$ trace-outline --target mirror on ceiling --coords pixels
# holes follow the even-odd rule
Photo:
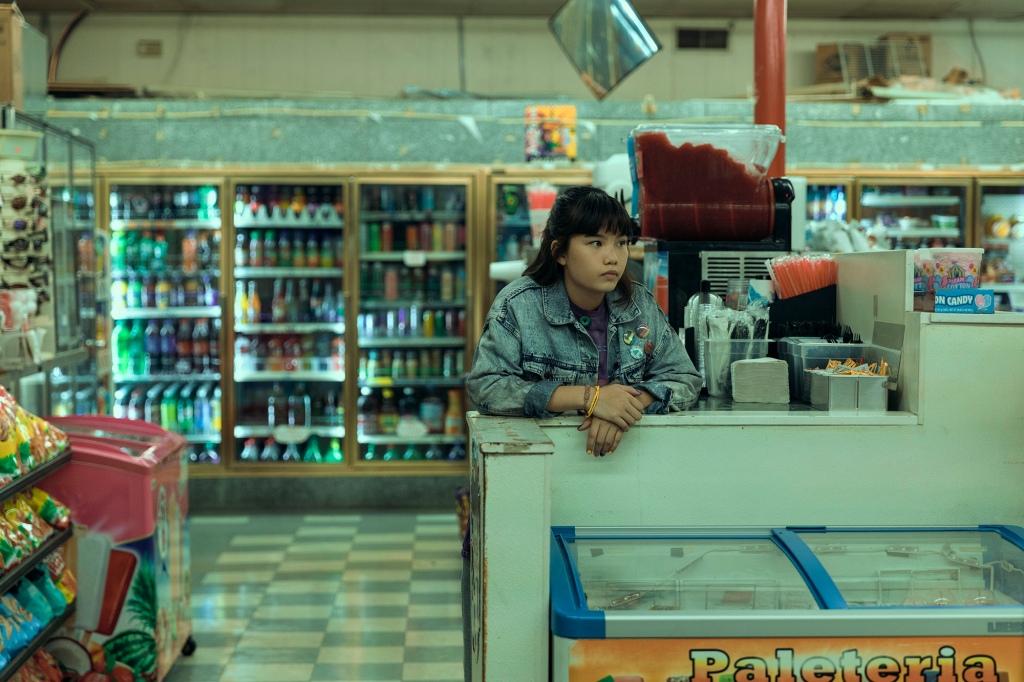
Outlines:
[[[628,0],[568,0],[549,21],[549,27],[569,59],[574,65],[588,89],[599,99],[605,98],[618,83],[662,49],[656,37]]]

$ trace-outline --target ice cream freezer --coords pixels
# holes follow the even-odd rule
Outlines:
[[[868,528],[826,527],[721,529],[697,528],[606,528],[554,527],[551,539],[551,590],[552,680],[564,682],[1024,682],[1024,528],[996,525],[959,528]]]
[[[187,443],[182,437],[149,423],[97,416],[57,418],[50,420],[70,436],[72,443],[72,462],[39,485],[74,510],[79,592],[75,621],[61,636],[45,645],[67,669],[80,673],[109,674],[118,668],[128,668],[136,680],[162,681],[179,653],[192,653],[190,598],[191,594],[188,519]]]

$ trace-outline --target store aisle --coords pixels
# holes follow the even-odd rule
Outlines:
[[[462,678],[462,640],[460,602],[461,543],[455,514],[371,513],[351,515],[315,515],[192,516],[191,525],[194,636],[198,646],[193,657],[179,657],[165,682],[244,682],[385,681],[460,682]]]

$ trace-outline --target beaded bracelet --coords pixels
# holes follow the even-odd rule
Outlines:
[[[585,416],[588,418],[592,416],[593,413],[599,398],[600,387],[599,385],[594,387],[595,389],[593,400],[588,409]]]

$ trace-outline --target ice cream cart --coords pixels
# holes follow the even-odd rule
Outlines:
[[[186,440],[149,423],[96,416],[50,419],[72,438],[73,454],[71,463],[41,484],[46,491],[74,505],[78,554],[79,597],[75,623],[60,637],[46,646],[67,667],[78,672],[109,672],[118,666],[130,668],[136,679],[158,682],[164,678],[179,652],[191,654],[195,646],[191,636],[187,463]]]
[[[551,612],[553,677],[554,682],[653,682],[792,681],[1021,682],[1024,671],[1024,528],[992,525],[967,528],[766,528],[762,529],[656,528],[626,529],[555,527],[551,539]]]

